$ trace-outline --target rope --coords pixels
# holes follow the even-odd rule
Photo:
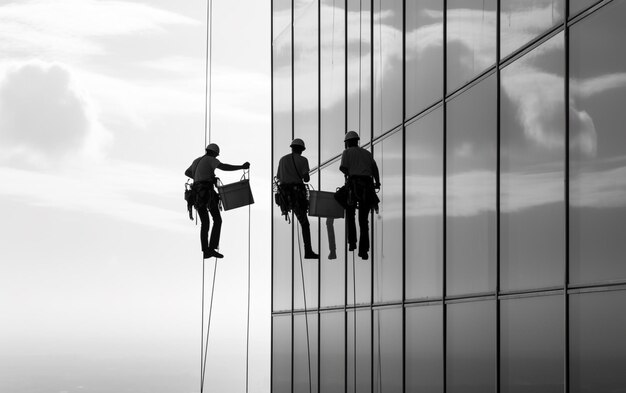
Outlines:
[[[353,293],[354,315],[354,322],[353,345],[353,349],[354,355],[353,359],[354,367],[354,392],[356,393],[357,389],[357,316],[356,303],[357,305],[356,298],[356,283],[355,274],[356,276],[355,267],[355,262],[354,249],[352,252],[352,258],[353,280]]]
[[[206,338],[205,347],[203,353],[203,357],[201,377],[201,392],[203,392],[205,378],[206,368],[206,364],[208,352],[208,346],[210,330],[212,311],[213,301],[214,295],[215,283],[217,264],[217,258],[215,258],[214,270],[213,277],[211,293],[207,327],[206,334]]]
[[[308,317],[306,299],[306,294],[304,274],[300,240],[300,233],[299,226],[300,225],[296,224],[297,229],[298,245],[298,250],[300,262],[302,286],[303,294],[304,307],[305,323],[306,333],[307,349],[308,367],[308,371],[309,393],[312,393],[311,363],[310,344],[309,332]]]
[[[247,320],[246,343],[246,393],[248,392],[249,386],[249,348],[250,326],[250,278],[251,266],[250,261],[251,227],[251,205],[248,205],[248,264],[247,287]],[[248,179],[250,179],[249,168],[248,170]]]
[[[211,92],[212,34],[212,0],[207,0],[206,21],[207,19],[205,50],[205,83],[204,128],[204,147],[207,147],[207,133],[209,142],[211,139],[211,123],[210,119],[211,113]],[[202,298],[201,305],[202,309],[201,316],[201,348],[200,368],[200,392],[204,392],[204,383],[206,368],[206,361],[210,329],[210,323],[212,311],[213,297],[217,264],[217,258],[215,261],[210,306],[205,345],[204,338],[204,327],[205,295],[205,265],[203,256],[202,263]],[[196,216],[196,226],[197,224],[197,214]]]

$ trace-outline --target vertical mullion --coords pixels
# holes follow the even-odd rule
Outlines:
[[[291,391],[294,391],[294,362],[295,358],[294,349],[294,339],[295,335],[294,322],[294,306],[295,304],[294,299],[295,293],[294,282],[295,280],[293,263],[295,255],[294,250],[294,225],[293,214],[292,212],[291,229],[291,267],[292,278],[291,283]],[[291,0],[291,16],[290,27],[291,43],[290,41],[291,49],[291,95],[291,138],[294,139],[294,111],[295,107],[294,100],[294,26],[294,6],[295,0]]]
[[[349,58],[348,53],[348,0],[344,0],[344,74],[344,135],[348,130],[348,62]],[[348,319],[347,308],[345,310],[345,319],[344,328],[345,332],[344,337],[344,359],[345,367],[344,371],[345,375],[344,391],[347,391],[348,383]],[[344,279],[345,295],[345,303],[344,307],[347,307],[348,302],[348,266],[346,249],[344,240],[344,245],[345,275]],[[355,359],[355,367],[353,371],[356,377],[356,345],[354,349]],[[347,224],[344,229],[345,234],[344,239],[347,239]],[[356,299],[353,299],[355,308],[356,306]],[[356,308],[355,310],[355,318],[356,316]],[[355,322],[355,330],[356,328],[356,320]],[[356,273],[353,270],[353,275]]]
[[[405,306],[406,292],[406,224],[406,129],[405,125],[406,111],[406,0],[402,0],[402,13],[403,17],[402,24],[402,198],[402,289],[402,366],[402,392],[406,392],[406,310]]]
[[[369,305],[370,320],[370,391],[373,392],[374,386],[374,312],[373,308],[374,296],[374,257],[375,253],[373,213],[370,213],[370,221],[372,222],[370,235],[371,253],[370,272],[370,307]],[[370,5],[370,110],[370,140],[373,141],[374,127],[374,48],[375,43],[374,38],[374,0],[370,0]],[[371,147],[373,153],[373,144],[372,142]]]
[[[569,303],[568,286],[569,282],[570,240],[569,232],[570,222],[569,210],[570,196],[569,186],[570,176],[570,156],[569,152],[570,134],[569,107],[569,91],[570,87],[569,82],[570,77],[569,54],[569,28],[568,24],[570,4],[570,0],[565,0],[564,41],[564,63],[565,67],[564,74],[564,84],[565,138],[565,177],[564,181],[565,207],[565,244],[564,289],[564,347],[565,351],[564,356],[564,393],[570,392],[569,381],[569,314]]]
[[[496,119],[496,151],[496,230],[496,272],[495,295],[496,307],[495,314],[496,334],[495,357],[496,361],[495,382],[496,392],[500,392],[500,388],[501,352],[500,354],[501,344],[500,325],[501,305],[499,297],[500,287],[500,275],[501,251],[500,226],[501,222],[500,218],[501,192],[501,93],[501,71],[500,67],[501,53],[501,0],[498,0],[496,6],[496,59],[497,63],[496,72],[496,110],[497,114]]]
[[[447,102],[446,100],[447,86],[447,0],[443,0],[443,60],[443,98],[442,102],[443,116],[442,122],[443,124],[443,158],[443,167],[442,185],[443,189],[442,196],[442,202],[443,210],[442,214],[443,226],[443,237],[442,241],[443,247],[442,254],[443,258],[442,275],[442,341],[443,360],[442,375],[443,379],[442,384],[444,393],[447,391],[447,311],[446,303],[447,281],[447,201],[446,202],[447,194]]]
[[[319,167],[321,160],[321,146],[322,142],[321,133],[321,52],[322,48],[321,41],[321,4],[322,0],[317,0],[317,35],[318,65],[317,69],[318,85],[318,109],[318,127],[317,131],[318,147],[317,155],[318,159],[317,166]],[[321,388],[321,343],[322,339],[321,322],[321,316],[320,312],[321,306],[321,294],[322,290],[321,277],[321,270],[322,260],[321,256],[318,260],[318,316],[317,323],[318,327],[317,332],[318,336],[317,345],[318,349],[317,354],[317,382],[318,392]],[[321,254],[321,227],[320,220],[318,217],[318,253]],[[322,173],[320,169],[318,172],[318,190],[321,190]]]
[[[270,173],[273,173],[274,147],[274,60],[274,47],[273,43],[274,25],[273,18],[274,4],[274,0],[270,0],[270,109],[271,113],[270,126],[270,140],[271,148]],[[272,202],[271,213],[272,219],[270,224],[271,236],[271,256],[270,260],[271,280],[271,285],[270,310],[272,314],[274,310],[274,230],[274,215],[275,207]],[[274,346],[273,336],[274,330],[274,319],[272,315],[270,326],[270,390],[273,390]],[[270,194],[270,200],[274,197]]]

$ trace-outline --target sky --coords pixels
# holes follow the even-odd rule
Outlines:
[[[202,260],[198,237],[199,227],[187,217],[183,195],[186,167],[204,151],[206,0],[0,0],[0,255],[0,392],[198,392],[200,388],[200,363]],[[231,164],[251,163],[250,176],[255,205],[224,212],[220,250],[226,257],[218,263],[206,376],[206,391],[245,392],[248,235],[249,220],[251,237],[250,392],[269,392],[270,278],[269,220],[270,216],[270,59],[269,2],[250,0],[213,1],[211,141],[221,145],[220,161]],[[242,171],[219,173],[224,184],[240,180]],[[212,277],[214,259],[205,263],[207,286]]]

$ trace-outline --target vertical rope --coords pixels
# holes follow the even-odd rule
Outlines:
[[[310,344],[309,331],[308,318],[306,298],[306,294],[304,274],[302,256],[301,252],[300,235],[299,224],[296,223],[298,243],[298,249],[300,262],[301,272],[302,287],[304,307],[305,323],[306,333],[307,351],[308,367],[308,371],[309,393],[312,393],[312,388],[311,365]]]
[[[355,274],[356,276],[355,267],[355,260],[354,251],[352,251],[353,287],[353,296],[354,312],[354,316],[353,320],[354,322],[353,345],[353,350],[354,354],[353,358],[354,368],[354,392],[356,393],[357,389],[357,314],[356,303],[357,305],[356,298],[356,283]]]
[[[210,129],[211,125],[210,118],[211,109],[210,96],[211,71],[212,49],[212,0],[207,0],[206,15],[206,19],[207,23],[206,28],[205,57],[205,88],[204,123],[204,147],[207,147],[207,134],[210,142]],[[205,273],[204,256],[202,262],[202,289],[201,294],[202,298],[201,305],[202,309],[201,314],[201,344],[200,348],[201,352],[200,365],[201,369],[200,372],[201,376],[200,381],[200,392],[203,393],[204,383],[206,356],[204,338],[204,321],[205,299]],[[211,309],[212,307],[213,291],[212,289],[211,302]],[[208,346],[208,328],[207,330],[207,348]],[[210,323],[210,312],[209,314],[209,325]],[[215,271],[214,275],[213,284],[215,279]],[[197,214],[196,216],[196,226],[197,224]]]
[[[250,286],[251,266],[250,262],[251,234],[251,205],[248,205],[248,264],[247,287],[247,320],[246,343],[246,393],[248,392],[249,386],[249,348],[250,326]],[[248,169],[248,178],[250,178],[249,171]]]
[[[202,387],[204,386],[205,377],[206,369],[206,364],[208,352],[208,346],[210,330],[212,311],[213,302],[215,285],[216,274],[217,264],[217,258],[215,258],[212,286],[211,292],[209,313],[208,316],[208,321],[207,325],[205,346],[203,363],[201,379]],[[203,389],[200,390],[203,391]]]

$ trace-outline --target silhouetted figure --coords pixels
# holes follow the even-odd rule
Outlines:
[[[242,165],[233,165],[222,163],[216,158],[220,152],[219,145],[212,143],[206,147],[206,154],[194,160],[190,167],[185,171],[185,175],[194,180],[193,187],[196,196],[194,204],[201,221],[200,237],[203,255],[204,259],[214,257],[219,258],[223,258],[222,254],[218,252],[222,221],[219,206],[219,196],[215,188],[216,182],[215,169],[227,171],[232,171],[249,168],[250,164],[246,162]],[[210,223],[209,218],[209,212],[213,220],[213,228],[211,232],[210,241],[208,237]]]
[[[319,255],[312,250],[311,239],[310,226],[307,215],[308,207],[307,190],[304,182],[310,181],[308,160],[301,155],[305,149],[305,145],[302,139],[297,138],[292,141],[291,145],[292,153],[285,155],[280,159],[276,177],[279,183],[280,192],[286,205],[282,207],[292,211],[297,218],[302,228],[302,233],[305,250],[305,259],[318,259]]]
[[[326,223],[328,239],[329,243],[329,254],[328,258],[329,260],[333,260],[337,258],[336,255],[336,243],[334,227],[334,218],[330,217],[326,219]]]
[[[356,250],[356,235],[355,212],[357,207],[359,211],[359,222],[360,230],[358,256],[365,260],[368,256],[370,246],[369,235],[369,214],[372,209],[378,209],[379,200],[375,190],[380,188],[379,170],[371,152],[358,146],[359,136],[355,131],[349,131],[344,137],[345,148],[341,160],[340,169],[347,178],[348,194],[348,202],[346,211],[349,251]]]

